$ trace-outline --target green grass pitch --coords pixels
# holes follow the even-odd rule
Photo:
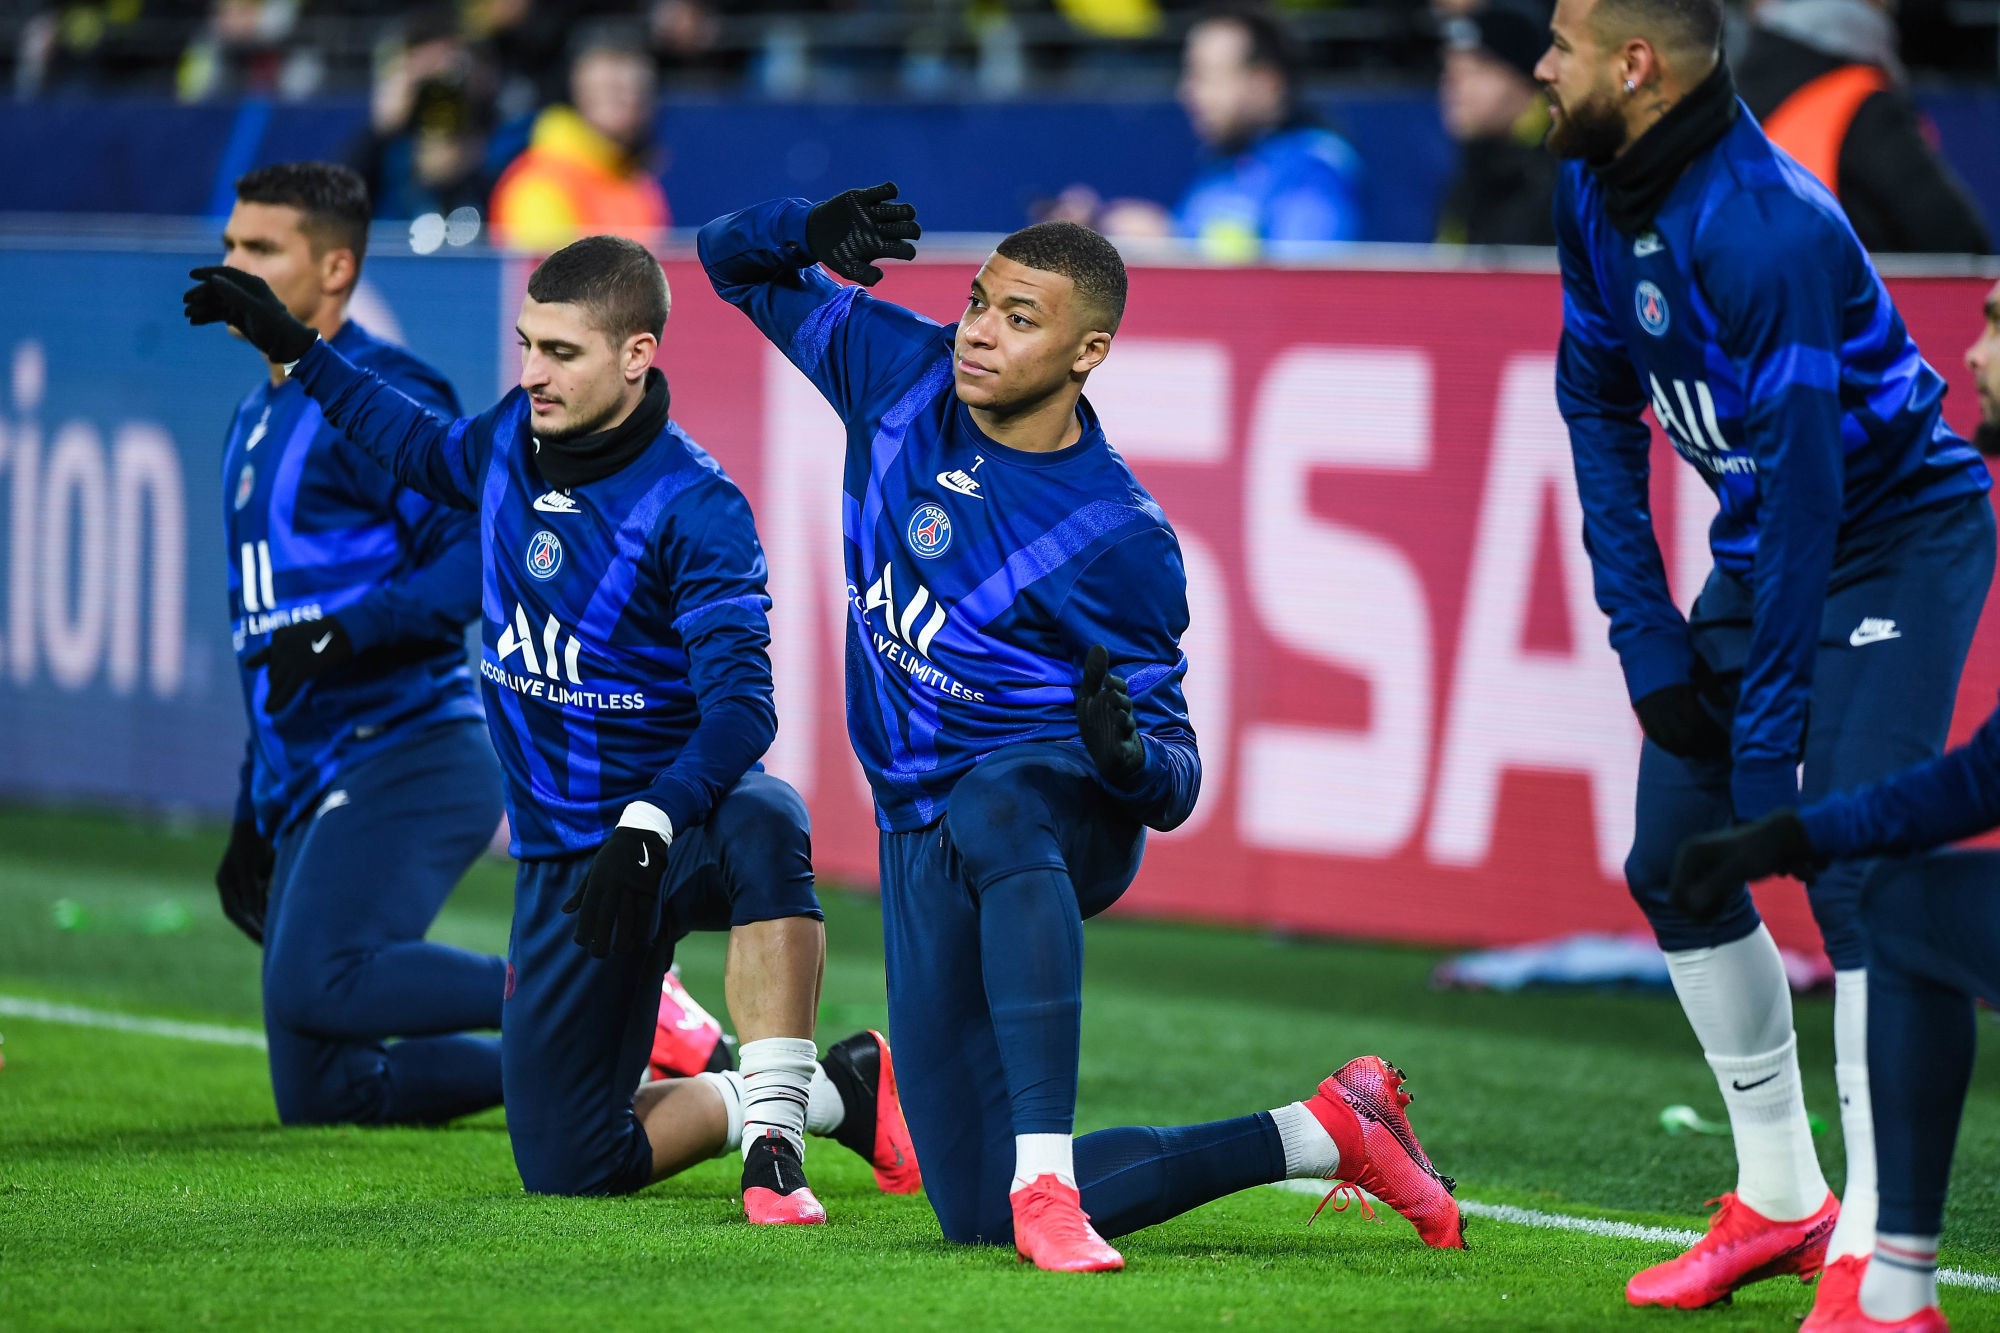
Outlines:
[[[1124,1240],[1128,1272],[1073,1278],[1024,1270],[1009,1251],[946,1246],[922,1199],[877,1196],[861,1162],[817,1140],[809,1164],[833,1221],[822,1229],[758,1233],[740,1222],[733,1163],[718,1162],[624,1200],[531,1200],[519,1190],[499,1112],[438,1130],[280,1130],[258,1051],[0,1016],[0,1328],[577,1329],[608,1327],[1005,1328],[1351,1327],[1370,1329],[1795,1329],[1811,1291],[1791,1280],[1748,1289],[1732,1306],[1692,1315],[1624,1308],[1623,1279],[1674,1247],[1473,1219],[1469,1254],[1427,1252],[1401,1219],[1327,1213],[1308,1229],[1311,1198],[1263,1188]],[[1673,1101],[1721,1114],[1711,1078],[1672,1001],[1654,996],[1440,994],[1425,986],[1435,955],[1409,949],[1282,940],[1236,931],[1111,920],[1090,925],[1080,1128],[1215,1118],[1295,1100],[1349,1055],[1377,1050],[1410,1071],[1415,1126],[1464,1199],[1694,1229],[1733,1171],[1727,1141],[1666,1137],[1655,1119]],[[138,1014],[253,1028],[258,1020],[256,953],[218,915],[209,882],[221,835],[83,815],[0,811],[0,993]],[[1959,1156],[1944,1262],[2000,1274],[2000,1198],[1989,1184],[2000,1155],[2000,1079],[1977,1076]],[[871,897],[828,893],[829,960],[821,1041],[884,1021],[878,917]],[[507,939],[508,868],[487,863],[457,893],[435,933],[454,943],[499,950]],[[1822,1142],[1830,1178],[1842,1170],[1831,1073],[1830,1003],[1798,1006],[1810,1106],[1836,1124]],[[682,948],[683,973],[699,997],[719,1002],[721,941],[699,937]],[[2000,1328],[2000,1295],[1948,1288],[1944,1302],[1958,1329]],[[163,904],[184,904],[193,922],[179,933],[145,934]],[[90,929],[58,928],[58,900],[80,905]]]

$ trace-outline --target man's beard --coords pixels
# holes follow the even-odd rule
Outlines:
[[[553,429],[538,429],[535,433],[537,439],[543,443],[561,445],[599,432],[610,426],[619,406],[618,400],[614,399],[609,405],[592,419],[585,421],[574,421],[568,425]]]
[[[1557,157],[1568,159],[1580,158],[1595,165],[1611,161],[1626,144],[1627,134],[1625,121],[1612,99],[1592,97],[1573,104],[1564,103],[1553,120],[1545,143]]]
[[[1973,433],[1972,442],[1979,452],[1985,457],[2000,457],[2000,421],[1993,421],[1982,419]]]

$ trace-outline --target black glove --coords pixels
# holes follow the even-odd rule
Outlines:
[[[275,861],[274,847],[260,835],[254,821],[243,821],[233,825],[228,843],[215,876],[224,916],[254,942],[261,944],[270,883]]]
[[[887,202],[897,195],[897,187],[891,182],[868,189],[850,190],[812,207],[806,222],[806,246],[813,258],[843,278],[871,287],[885,276],[871,261],[884,258],[914,260],[916,252],[911,242],[922,236],[913,205]]]
[[[1090,648],[1075,696],[1078,724],[1085,745],[1102,776],[1114,784],[1125,784],[1142,770],[1146,759],[1124,677],[1108,674],[1109,656],[1104,644]]]
[[[1731,750],[1730,734],[1708,713],[1702,703],[1700,693],[1693,683],[1682,682],[1661,688],[1637,700],[1633,706],[1645,736],[1665,751],[1679,758],[1712,761],[1727,759]]]
[[[1817,872],[1826,860],[1816,853],[1796,810],[1786,809],[1726,830],[1689,837],[1682,844],[1675,858],[1670,893],[1677,908],[1696,921],[1705,921],[1715,916],[1740,885],[1782,873],[1805,881]]]
[[[336,618],[324,617],[318,620],[297,622],[273,631],[266,645],[243,660],[246,668],[268,668],[268,688],[264,711],[271,715],[281,713],[308,681],[351,660],[354,654],[351,638]]]
[[[561,911],[578,915],[574,941],[599,959],[613,953],[633,953],[647,948],[654,938],[669,844],[654,831],[619,825],[598,852],[581,886],[562,905]]]
[[[227,266],[205,266],[189,271],[198,284],[184,293],[184,314],[192,326],[225,321],[273,363],[288,364],[299,360],[318,338],[318,333],[292,315],[262,278]]]

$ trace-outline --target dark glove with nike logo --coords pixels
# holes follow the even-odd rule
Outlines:
[[[350,661],[354,655],[353,641],[337,619],[329,617],[300,622],[273,631],[267,644],[243,660],[246,668],[267,668],[267,690],[264,711],[272,716],[282,712],[309,681]]]
[[[275,852],[271,843],[262,837],[254,821],[246,820],[233,825],[223,857],[215,876],[225,917],[254,942],[262,944],[270,884],[275,862]]]
[[[1645,735],[1662,749],[1679,758],[1712,761],[1726,759],[1731,753],[1730,735],[1705,709],[1698,686],[1690,682],[1681,682],[1658,689],[1634,702],[1633,707]]]
[[[917,253],[911,242],[922,236],[913,205],[889,202],[898,192],[893,182],[870,188],[850,190],[812,207],[806,219],[806,248],[813,258],[841,277],[868,287],[880,282],[885,274],[872,261],[885,258],[913,260]]]
[[[288,365],[300,359],[320,337],[317,332],[291,314],[263,278],[228,266],[204,266],[189,271],[198,284],[184,293],[184,315],[192,326],[225,321],[273,363]]]
[[[561,911],[578,915],[574,941],[595,957],[640,952],[650,946],[656,934],[669,842],[653,829],[620,824],[597,853],[580,887],[562,905]]]
[[[1695,921],[1706,921],[1719,914],[1739,886],[1775,875],[1787,875],[1804,881],[1815,875],[1828,859],[1816,853],[1796,809],[1784,809],[1758,820],[1721,831],[1688,837],[1676,855],[1670,890],[1675,906]]]
[[[1109,673],[1108,649],[1099,643],[1089,650],[1075,697],[1079,729],[1085,745],[1103,778],[1114,784],[1124,786],[1144,768],[1145,756],[1125,678]]]

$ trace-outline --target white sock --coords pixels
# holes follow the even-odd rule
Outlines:
[[[1292,1179],[1330,1179],[1339,1166],[1339,1151],[1331,1136],[1320,1122],[1301,1101],[1269,1111],[1279,1131],[1284,1148],[1286,1176]]]
[[[1938,1303],[1936,1276],[1937,1236],[1878,1235],[1864,1275],[1859,1301],[1864,1314],[1875,1320],[1899,1321]]]
[[[1877,1209],[1877,1182],[1867,1054],[1867,976],[1865,970],[1857,969],[1836,973],[1834,1034],[1836,1062],[1835,1069],[1846,1158],[1846,1177],[1841,1200],[1841,1213],[1829,1243],[1827,1261],[1850,1256],[1865,1257],[1873,1251]]]
[[[722,1101],[727,1119],[726,1140],[718,1155],[722,1155],[732,1150],[740,1150],[743,1139],[745,1119],[742,1077],[735,1071],[704,1072],[695,1076],[695,1080],[706,1082],[716,1090]]]
[[[1754,1211],[1775,1221],[1791,1221],[1808,1217],[1824,1205],[1829,1191],[1814,1153],[1804,1107],[1795,1038],[1788,1038],[1780,1048],[1747,1057],[1708,1056],[1728,1111],[1739,1165],[1737,1196]]]
[[[1666,958],[1678,997],[1718,1081],[1730,1118],[1739,1165],[1738,1196],[1753,1210],[1774,1220],[1796,1220],[1810,1215],[1822,1205],[1828,1190],[1818,1164],[1805,1111],[1792,1026],[1791,998],[1781,959],[1767,929],[1761,925],[1748,936],[1719,947],[1667,953]]]
[[[812,1135],[827,1136],[838,1130],[844,1121],[845,1107],[839,1093],[820,1065],[815,1064],[812,1076],[805,1125],[806,1131]]]
[[[813,1074],[817,1067],[817,1048],[810,1039],[780,1037],[747,1042],[738,1047],[739,1067],[744,1093],[744,1129],[742,1149],[746,1158],[750,1147],[769,1130],[776,1130],[789,1140],[803,1159],[805,1126]]]
[[[1064,1185],[1076,1188],[1073,1160],[1073,1136],[1066,1134],[1016,1134],[1016,1170],[1009,1192],[1021,1190],[1043,1175],[1055,1175]]]

